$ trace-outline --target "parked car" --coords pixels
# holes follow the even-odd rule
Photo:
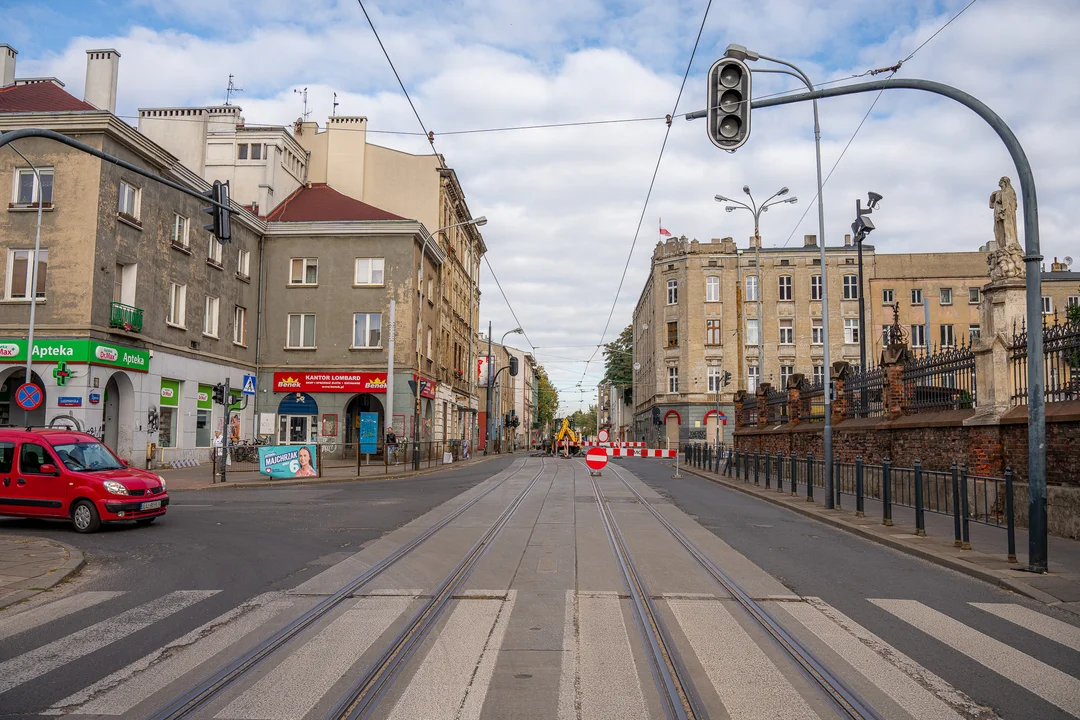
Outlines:
[[[98,530],[102,522],[132,521],[146,526],[165,513],[169,502],[165,480],[159,475],[131,467],[91,435],[64,429],[34,429],[0,428],[0,515],[71,520],[76,532],[87,533]]]

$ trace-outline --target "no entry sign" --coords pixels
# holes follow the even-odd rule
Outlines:
[[[16,392],[16,402],[21,409],[30,411],[38,408],[42,404],[43,396],[40,388],[33,384],[28,383],[20,386]]]
[[[591,448],[586,454],[585,462],[589,469],[595,471],[599,471],[603,469],[608,462],[608,454],[606,449],[602,448]]]
[[[607,442],[609,438],[609,434],[607,430],[601,429],[598,434],[598,438],[599,442]]]

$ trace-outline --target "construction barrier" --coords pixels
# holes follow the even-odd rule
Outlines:
[[[676,458],[677,453],[677,449],[658,449],[636,448],[605,448],[609,457],[630,457],[653,458]]]

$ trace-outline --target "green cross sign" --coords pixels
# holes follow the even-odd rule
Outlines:
[[[57,367],[52,372],[58,386],[65,386],[67,381],[70,376],[70,372],[66,368],[66,362],[62,361],[57,363]]]

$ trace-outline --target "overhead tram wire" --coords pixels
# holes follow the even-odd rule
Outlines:
[[[598,344],[591,356],[582,375],[583,380],[588,370],[588,366],[594,359],[601,346],[608,330],[617,305],[618,301],[641,229],[662,160],[671,131],[671,123],[668,123],[639,218],[632,243],[624,266],[613,302]],[[689,60],[670,116],[675,117],[688,78],[711,6],[713,0],[708,0]]]

